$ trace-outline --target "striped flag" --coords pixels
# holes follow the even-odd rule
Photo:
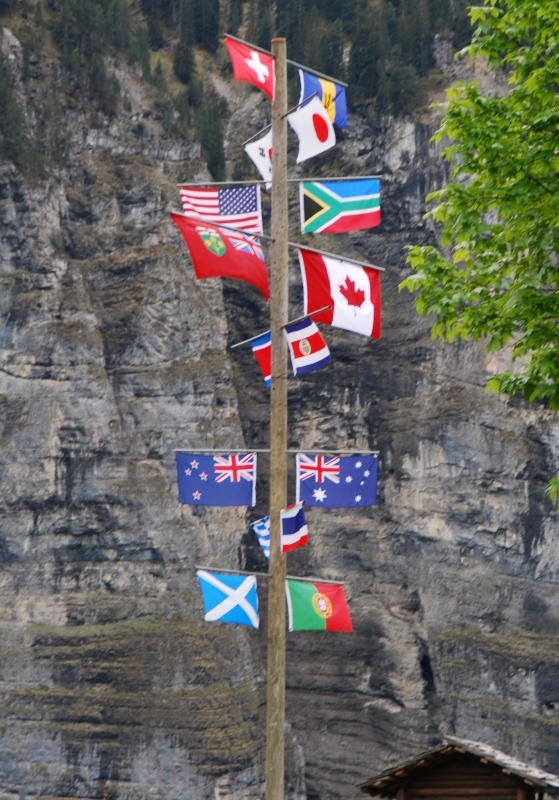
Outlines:
[[[308,528],[303,509],[304,501],[300,501],[283,509],[280,511],[281,531],[281,548],[282,552],[287,552],[298,548],[308,543]]]
[[[309,317],[304,320],[285,326],[284,331],[288,343],[294,375],[304,374],[321,368],[328,365],[331,361],[330,350],[316,325]]]
[[[248,233],[259,234],[263,233],[261,205],[260,185],[256,184],[235,188],[227,188],[219,189],[195,187],[186,185],[180,187],[180,193],[183,210],[189,216],[215,223],[226,225]]]
[[[357,180],[321,182],[317,181],[301,181],[300,188],[301,233],[340,233],[371,228],[379,225],[381,220],[380,203],[380,181],[376,179],[357,179]]]
[[[251,348],[258,362],[264,377],[266,388],[271,388],[271,335],[269,331],[251,342]]]
[[[264,553],[265,557],[269,559],[270,555],[270,516],[268,515],[251,523],[250,522],[250,527],[254,530]]]

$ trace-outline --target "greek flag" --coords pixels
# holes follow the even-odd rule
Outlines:
[[[212,573],[198,569],[197,574],[203,598],[206,621],[217,621],[242,624],[255,628],[259,628],[258,602],[256,578],[254,575],[247,576],[230,574]]]
[[[250,524],[250,525],[256,534],[265,556],[269,559],[270,553],[270,516],[268,515],[264,517]]]

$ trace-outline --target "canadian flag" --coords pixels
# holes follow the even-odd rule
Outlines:
[[[299,139],[299,151],[296,163],[300,163],[329,149],[336,144],[336,138],[333,126],[328,113],[318,98],[314,96],[310,101],[287,116],[288,121]]]
[[[270,130],[264,137],[245,146],[245,151],[251,159],[263,178],[266,182],[265,186],[268,191],[271,187],[272,171],[272,134]]]
[[[224,40],[232,62],[234,76],[235,80],[244,80],[261,89],[273,102],[275,85],[274,58],[269,54],[225,36]]]
[[[313,319],[340,328],[379,339],[381,335],[381,303],[380,272],[376,269],[360,266],[329,256],[322,255],[314,251],[300,248],[299,255],[304,293],[304,313],[309,314],[328,305],[330,309],[319,314],[313,314]]]

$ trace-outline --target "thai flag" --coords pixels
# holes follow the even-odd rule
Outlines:
[[[308,527],[305,518],[303,508],[304,502],[298,502],[280,511],[281,529],[281,544],[282,552],[287,552],[308,544]]]
[[[331,362],[331,355],[326,343],[315,323],[311,319],[307,318],[299,322],[285,326],[284,331],[288,342],[294,375],[308,373],[326,366]]]

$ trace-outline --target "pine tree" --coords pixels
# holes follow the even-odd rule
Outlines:
[[[214,180],[222,180],[225,176],[225,159],[223,127],[224,101],[219,97],[213,88],[208,88],[204,94],[204,101],[198,112],[197,131],[202,148],[202,153],[207,162],[208,168]]]
[[[220,13],[219,0],[194,0],[194,7],[193,12],[194,20],[195,42],[213,53],[217,49],[219,32],[219,23]]]
[[[195,70],[195,65],[192,47],[193,41],[193,28],[192,9],[190,0],[183,0],[181,4],[180,19],[180,34],[179,41],[176,48],[173,65],[174,71],[179,80],[185,84],[189,82]]]

